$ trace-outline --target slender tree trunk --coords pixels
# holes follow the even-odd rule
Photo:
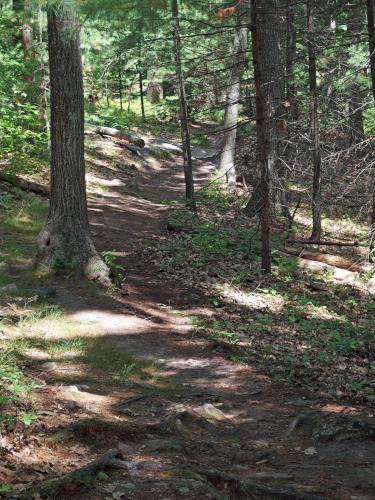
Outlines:
[[[367,0],[367,20],[368,30],[369,44],[370,62],[370,66],[372,86],[372,91],[375,102],[375,17],[374,0]],[[370,260],[375,263],[375,184],[373,190],[371,222],[370,254]]]
[[[118,71],[118,86],[119,90],[120,106],[121,111],[123,111],[123,90],[122,75],[122,71],[121,66],[119,66]]]
[[[374,0],[367,0],[367,18],[368,30],[369,44],[370,62],[370,66],[372,85],[372,90],[374,99],[375,101],[375,17]]]
[[[307,42],[308,54],[309,78],[310,110],[310,134],[313,150],[313,183],[312,204],[313,224],[312,233],[310,239],[313,241],[319,241],[321,237],[321,222],[322,210],[321,187],[321,160],[320,137],[320,132],[318,110],[317,75],[315,46],[314,23],[313,0],[307,0],[307,34],[308,38]]]
[[[296,37],[294,7],[291,0],[286,0],[286,92],[286,99],[289,104],[288,113],[291,119],[295,122],[298,118],[298,106],[296,98],[295,71],[296,49]]]
[[[188,119],[188,111],[183,73],[181,59],[181,39],[180,32],[179,11],[178,0],[171,0],[172,14],[175,23],[174,32],[175,58],[176,72],[179,88],[180,114],[182,143],[183,147],[185,181],[187,205],[193,210],[195,210],[194,183],[192,161],[189,126]]]
[[[142,118],[144,119],[146,118],[145,113],[144,101],[143,82],[143,76],[142,71],[139,71],[139,84],[140,90],[141,108]]]
[[[278,69],[280,53],[280,43],[277,31],[280,20],[279,14],[280,10],[280,0],[265,0],[260,3],[256,0],[252,0],[252,38],[254,71],[256,90],[256,112],[257,146],[256,158],[261,198],[260,203],[262,251],[262,270],[266,273],[271,272],[271,244],[270,240],[271,228],[271,201],[270,188],[271,176],[277,165],[278,146],[277,129],[277,104],[279,82],[275,81],[281,76]]]
[[[50,205],[47,223],[39,236],[36,264],[40,270],[51,270],[55,268],[68,268],[78,273],[85,273],[87,277],[100,281],[104,286],[110,283],[108,270],[96,251],[90,236],[86,198],[84,152],[84,102],[82,68],[79,35],[79,20],[69,0],[60,0],[48,8],[48,43],[51,97],[51,176]]]
[[[218,169],[220,175],[228,185],[232,186],[236,183],[235,160],[238,117],[241,95],[241,83],[247,59],[246,54],[248,46],[248,29],[246,25],[248,18],[247,14],[248,6],[246,3],[237,9],[237,17],[233,48],[233,59],[230,63],[233,65],[227,91],[224,121],[224,132]]]
[[[362,88],[358,81],[358,74],[354,72],[351,85],[351,93],[349,103],[349,119],[348,123],[349,129],[349,142],[351,146],[359,143],[365,138],[363,123],[362,98]],[[350,64],[351,54],[356,52],[358,44],[361,42],[361,38],[362,24],[364,16],[362,5],[359,4],[351,6],[348,17],[347,29],[351,44],[351,50],[348,54],[349,66]]]

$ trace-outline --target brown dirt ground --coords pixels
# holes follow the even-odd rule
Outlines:
[[[117,142],[116,162],[104,151],[115,146],[110,139],[97,138],[96,146],[104,152],[93,167],[95,175],[107,180],[119,179],[123,184],[88,196],[92,231],[99,251],[117,249],[127,277],[123,295],[89,297],[74,284],[59,283],[58,300],[75,320],[88,322],[101,331],[103,336],[116,340],[119,349],[157,366],[160,378],[143,382],[130,378],[126,383],[108,384],[99,372],[90,377],[85,366],[61,365],[48,369],[33,361],[28,370],[46,385],[35,397],[35,403],[40,409],[40,421],[27,432],[18,429],[20,444],[12,450],[12,467],[8,458],[4,461],[12,481],[20,487],[69,472],[93,460],[120,442],[127,460],[133,461],[128,470],[118,471],[107,470],[108,479],[78,486],[69,483],[50,498],[92,499],[111,498],[137,499],[222,498],[311,498],[366,500],[375,497],[375,452],[373,427],[362,426],[358,421],[374,424],[372,411],[366,407],[346,405],[311,393],[308,387],[302,388],[271,380],[254,366],[246,366],[229,361],[207,340],[193,336],[188,320],[192,314],[207,315],[213,314],[198,288],[186,290],[165,285],[150,266],[142,250],[144,241],[158,241],[166,236],[165,219],[169,206],[161,202],[182,199],[184,191],[181,158],[145,161],[142,165],[136,162],[137,177],[129,189],[129,176],[122,177],[122,162],[129,162],[129,153]],[[241,493],[224,480],[204,481],[205,475],[195,470],[215,469],[277,491],[273,493],[254,489]],[[213,166],[210,162],[195,161],[195,173],[199,184],[208,178]],[[313,411],[310,421],[287,433],[296,417]],[[60,439],[56,439],[55,432],[65,428],[71,429]],[[208,417],[206,412],[219,410],[215,416]],[[351,416],[352,420],[340,419],[344,415]],[[39,498],[30,493],[28,498]]]

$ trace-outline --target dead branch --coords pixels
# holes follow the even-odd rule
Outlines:
[[[106,135],[117,138],[121,139],[125,139],[125,140],[138,146],[143,148],[145,145],[145,141],[140,137],[132,133],[125,130],[118,129],[107,127],[97,126],[90,129],[86,132],[87,134],[94,133],[101,135]]]
[[[349,242],[329,241],[324,241],[318,240],[320,241],[308,240],[288,240],[287,243],[290,244],[306,244],[310,245],[327,246],[351,247],[355,247],[366,246],[367,248],[367,245],[360,245],[357,241],[353,242]]]
[[[42,185],[32,181],[29,181],[17,176],[11,176],[4,174],[0,173],[0,181],[13,185],[18,188],[22,190],[34,193],[44,197],[49,197],[50,193],[50,190],[48,186]]]

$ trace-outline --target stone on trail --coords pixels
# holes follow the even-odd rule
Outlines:
[[[193,409],[195,413],[197,413],[199,416],[204,418],[210,422],[227,420],[227,418],[225,414],[220,410],[210,403],[207,403],[201,406],[197,407]]]

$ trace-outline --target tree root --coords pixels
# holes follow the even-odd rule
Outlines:
[[[188,468],[198,475],[203,475],[216,487],[222,485],[226,485],[226,494],[230,491],[231,495],[229,498],[234,498],[238,500],[244,499],[249,500],[277,500],[281,499],[296,500],[325,500],[321,496],[312,494],[295,492],[296,491],[289,490],[270,488],[247,480],[243,480],[235,476],[213,469],[205,469],[194,466],[184,466],[184,468]]]
[[[63,487],[75,482],[87,484],[93,477],[93,475],[103,469],[129,469],[128,463],[122,459],[122,455],[120,451],[116,449],[112,449],[105,453],[103,456],[83,467],[61,476],[54,479],[44,481],[26,490],[21,494],[20,498],[25,500],[31,498],[33,495],[38,494],[42,497],[49,497],[53,494],[54,495]]]

